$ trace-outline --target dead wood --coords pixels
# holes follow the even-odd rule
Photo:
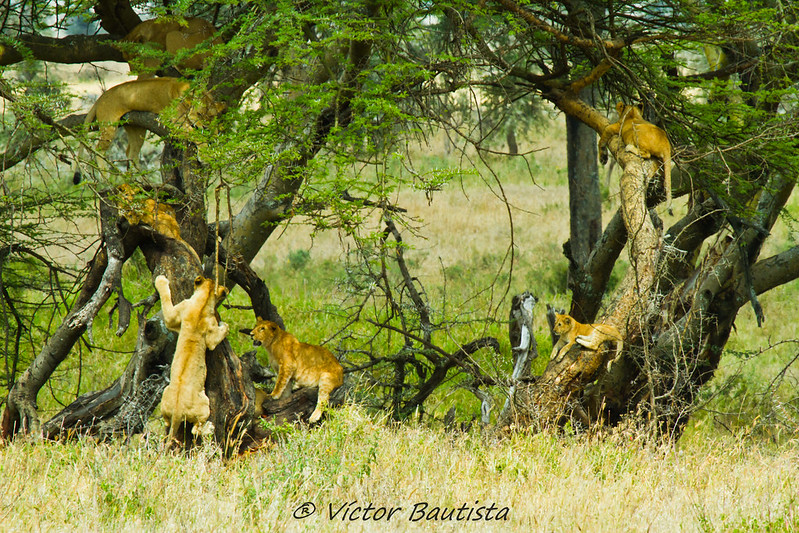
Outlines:
[[[167,331],[159,319],[146,320],[139,314],[139,331],[136,348],[123,374],[104,390],[83,395],[42,426],[42,434],[47,439],[67,438],[73,434],[95,436],[102,440],[113,437],[129,436],[143,431],[151,414],[158,404],[169,377],[169,366],[175,347],[175,335]]]
[[[78,340],[91,324],[94,318],[120,281],[122,265],[135,248],[130,239],[123,238],[115,224],[110,222],[116,220],[116,209],[105,199],[100,203],[101,223],[103,243],[92,261],[82,289],[71,310],[31,364],[11,389],[2,420],[2,438],[11,438],[20,431],[38,434],[40,423],[36,401],[38,393]]]

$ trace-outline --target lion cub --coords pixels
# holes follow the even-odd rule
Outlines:
[[[256,325],[249,333],[253,339],[255,346],[263,345],[268,353],[269,363],[278,374],[271,396],[274,400],[281,398],[291,378],[300,387],[318,387],[318,399],[316,407],[308,421],[313,424],[321,418],[322,409],[328,401],[331,392],[343,384],[343,368],[330,351],[323,347],[300,342],[295,336],[283,330],[275,323],[258,317]]]
[[[616,341],[616,354],[608,363],[608,370],[614,361],[618,358],[623,346],[622,336],[617,328],[609,324],[581,324],[569,315],[556,313],[553,331],[560,337],[553,347],[550,359],[555,360],[564,356],[575,343],[594,351],[598,350],[601,344],[606,341]]]
[[[621,135],[622,142],[627,146],[627,150],[635,152],[644,159],[655,157],[662,161],[664,168],[664,183],[667,209],[671,211],[672,198],[671,185],[671,145],[664,130],[645,120],[637,106],[628,106],[619,101],[616,107],[619,117],[618,121],[606,127],[598,142],[601,163],[605,164],[607,160],[607,144],[614,135]]]
[[[175,438],[179,426],[184,422],[193,424],[192,432],[195,436],[200,434],[210,415],[209,399],[204,390],[207,370],[205,357],[206,348],[212,350],[224,340],[228,333],[229,327],[225,322],[217,322],[215,307],[217,303],[227,292],[225,287],[216,285],[213,280],[200,276],[195,279],[193,296],[173,306],[168,279],[160,274],[155,281],[155,286],[160,296],[164,321],[168,329],[178,332],[178,338],[170,373],[170,382],[163,392],[161,404],[161,412],[166,424],[166,432],[170,441]]]
[[[125,114],[131,111],[139,111],[159,113],[169,106],[171,102],[183,96],[190,86],[188,82],[172,77],[157,78],[128,81],[112,87],[101,95],[87,113],[84,124],[88,125],[95,121],[99,122],[100,136],[97,146],[97,151],[103,153],[109,148],[116,132],[117,124]],[[221,103],[215,102],[209,93],[205,93],[197,106],[184,99],[180,101],[177,107],[177,125],[185,130],[219,114],[225,108]],[[125,123],[124,127],[128,137],[126,156],[134,165],[138,166],[139,153],[143,144],[147,129]],[[81,182],[81,175],[76,159],[73,180],[75,184]],[[77,160],[80,160],[83,152],[82,148]]]
[[[142,224],[151,227],[156,232],[164,236],[175,240],[182,244],[191,255],[201,264],[199,256],[189,243],[182,239],[176,213],[173,207],[168,204],[160,202],[148,197],[142,198],[142,191],[127,184],[123,184],[118,187],[119,194],[117,200],[120,216],[125,218],[130,225]]]

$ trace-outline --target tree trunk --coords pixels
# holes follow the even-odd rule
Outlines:
[[[515,126],[509,126],[507,130],[506,137],[507,144],[508,146],[508,150],[509,154],[514,155],[518,155],[518,145],[515,133]]]
[[[613,220],[622,219],[625,224],[610,222],[602,241],[621,243],[626,235],[634,235],[630,240],[631,267],[618,289],[619,295],[603,322],[615,324],[624,334],[624,352],[609,372],[605,370],[606,350],[590,351],[575,345],[561,361],[551,362],[534,383],[520,385],[512,399],[516,416],[506,423],[542,426],[561,425],[570,420],[577,425],[614,424],[631,415],[647,421],[651,432],[673,440],[680,436],[702,386],[714,375],[740,306],[750,303],[758,309],[756,295],[799,275],[799,247],[757,262],[764,241],[795,186],[791,180],[773,175],[761,194],[752,220],[744,224],[713,198],[695,200],[690,211],[661,237],[660,221],[648,208],[660,191],[656,184],[648,184],[649,200],[644,200],[642,176],[653,174],[648,164],[611,140],[611,149],[623,168],[621,210]],[[707,238],[717,233],[727,221],[734,230],[733,235],[720,240],[703,255],[699,254]],[[599,259],[599,248],[589,259],[589,265],[604,269],[607,261]]]
[[[21,430],[37,433],[39,422],[35,398],[54,370],[64,359],[115,289],[119,292],[122,303],[121,270],[124,262],[139,246],[154,277],[161,274],[169,279],[176,303],[192,295],[194,278],[203,271],[198,256],[185,242],[159,233],[153,228],[142,224],[132,225],[120,215],[114,201],[117,191],[109,191],[101,195],[100,208],[103,240],[81,293],[67,317],[11,391],[2,424],[3,436],[9,438]],[[136,349],[124,373],[105,390],[83,395],[42,427],[42,435],[51,438],[82,434],[94,435],[104,438],[141,431],[160,398],[168,376],[168,367],[174,354],[175,334],[167,331],[160,317],[146,322],[142,316]],[[222,342],[214,351],[205,353],[208,370],[206,390],[210,400],[216,439],[228,452],[251,422],[254,414],[254,390],[249,375],[242,372],[241,364],[227,342]],[[204,194],[195,191],[205,189],[205,183],[193,171],[194,161],[168,146],[165,150],[168,190],[176,190],[175,183],[187,192],[177,211],[182,236],[195,242],[195,249],[204,250],[208,230],[204,220]],[[130,305],[119,305],[121,323]],[[268,294],[263,285],[258,295]],[[248,279],[248,286],[255,286],[254,280]]]
[[[567,150],[567,157],[569,192],[570,224],[570,235],[568,243],[564,246],[569,262],[569,285],[573,292],[578,293],[585,292],[589,288],[580,285],[586,279],[585,270],[588,259],[600,238],[602,230],[601,209],[601,194],[600,190],[597,157],[597,136],[594,130],[575,117],[566,114]],[[583,309],[580,305],[582,299],[578,295],[572,299],[572,307],[569,314],[580,322],[590,322],[595,317],[590,314],[593,309]],[[583,95],[592,101],[592,89],[584,89]]]
[[[538,357],[537,343],[533,331],[533,310],[538,300],[528,291],[513,297],[511,307],[509,325],[509,338],[512,349],[514,364],[511,380],[511,386],[508,392],[508,397],[498,418],[499,425],[509,425],[512,415],[512,401],[519,383],[530,378],[532,360]]]

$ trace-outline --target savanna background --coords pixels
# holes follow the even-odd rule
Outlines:
[[[760,328],[750,307],[742,307],[716,373],[695,398],[689,422],[677,441],[660,438],[635,419],[609,427],[498,428],[480,423],[481,404],[464,372],[453,372],[412,415],[399,417],[390,410],[379,371],[365,376],[350,372],[345,405],[330,409],[322,425],[271,426],[273,441],[255,452],[229,458],[210,440],[187,454],[164,450],[162,423],[156,409],[143,433],[102,442],[84,436],[52,443],[27,434],[2,443],[0,522],[5,530],[355,530],[420,530],[645,531],[790,531],[799,528],[796,376],[797,334],[794,322],[798,289],[795,280],[759,295],[766,319]],[[519,156],[507,155],[503,135],[487,138],[491,152],[482,152],[439,129],[429,128],[383,152],[378,162],[363,164],[356,158],[315,173],[350,184],[352,192],[381,189],[381,196],[406,211],[391,214],[402,223],[405,260],[443,327],[436,342],[452,351],[468,340],[489,335],[499,340],[500,352],[480,351],[472,357],[483,373],[501,382],[488,389],[494,422],[507,396],[507,379],[513,369],[507,319],[511,296],[529,290],[538,298],[533,325],[539,355],[531,367],[535,376],[544,371],[552,344],[543,304],[569,309],[568,264],[561,247],[569,237],[569,197],[564,113],[544,102],[516,132]],[[323,179],[306,182],[292,216],[283,222],[250,263],[266,282],[289,331],[302,340],[327,345],[349,368],[358,366],[364,345],[353,338],[373,335],[369,321],[353,323],[351,310],[364,302],[357,265],[366,243],[382,230],[380,210],[368,209],[354,217],[349,210],[317,206],[329,192]],[[40,152],[2,173],[6,225],[33,226],[37,253],[73,278],[93,256],[98,243],[95,191],[106,183],[71,184],[70,163]],[[135,327],[116,337],[116,316],[107,305],[37,396],[37,408],[45,421],[82,394],[104,388],[126,368],[136,337]],[[39,279],[53,272],[7,254],[2,256],[3,282],[32,312],[15,360],[9,357],[14,338],[6,335],[3,398],[67,310],[75,288],[52,291]],[[67,110],[86,109],[101,90],[130,78],[123,62],[70,67],[29,62],[3,68],[3,82],[55,87]],[[419,501],[438,508],[492,504],[509,509],[507,522],[409,521],[410,510]],[[235,354],[253,349],[247,336],[234,332],[253,323],[248,295],[236,287],[219,311],[232,330],[229,339]],[[797,245],[795,198],[790,199],[762,251],[764,258]],[[123,271],[125,297],[134,303],[153,293],[151,272],[140,253],[126,262]],[[389,521],[332,520],[329,509],[351,502],[404,508]],[[47,192],[69,200],[42,205],[18,217],[7,214],[21,189]],[[220,204],[220,219],[242,208],[253,185],[250,179],[232,178]],[[618,167],[605,185],[605,169],[599,168],[603,224],[620,208]],[[8,104],[3,110],[3,140],[8,147],[20,111]],[[156,166],[162,143],[151,135],[143,153],[145,173]],[[616,263],[606,291],[612,293],[630,265],[626,250]],[[687,195],[676,199],[674,216],[658,208],[666,228],[688,209]],[[402,339],[389,335],[369,348],[390,355]],[[209,165],[225,147],[210,142],[199,157]],[[314,503],[317,513],[300,520],[293,515],[306,502]],[[209,222],[217,219],[213,185],[208,187]],[[112,185],[126,180],[122,173],[108,177]]]

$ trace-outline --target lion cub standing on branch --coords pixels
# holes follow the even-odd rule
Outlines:
[[[603,342],[612,341],[616,342],[616,354],[608,363],[608,370],[614,361],[618,358],[623,346],[622,336],[617,328],[609,324],[581,324],[569,315],[563,314],[556,314],[553,330],[559,337],[553,348],[550,360],[558,360],[566,354],[572,346],[576,343],[590,350],[597,351]]]
[[[313,424],[321,418],[322,408],[327,404],[331,392],[343,384],[343,368],[330,351],[323,347],[300,342],[295,336],[285,331],[277,324],[259,317],[255,326],[249,333],[256,346],[262,345],[268,353],[270,365],[278,374],[271,397],[274,401],[281,397],[291,379],[300,387],[318,387],[318,400],[315,408],[308,421]]]
[[[201,434],[203,426],[210,416],[209,400],[204,389],[207,371],[205,356],[206,348],[212,350],[220,344],[228,334],[229,328],[225,322],[217,322],[215,309],[218,301],[222,299],[228,290],[223,286],[216,286],[213,280],[200,276],[195,279],[193,296],[173,306],[168,279],[160,274],[154,282],[160,296],[164,321],[168,329],[178,332],[178,338],[170,373],[170,382],[163,392],[161,404],[161,412],[166,424],[166,432],[169,440],[174,439],[181,424],[186,423],[193,424],[192,433],[196,436]]]
[[[607,160],[607,144],[614,135],[619,135],[629,151],[636,153],[642,158],[656,157],[662,161],[664,169],[664,184],[667,209],[671,211],[672,198],[671,185],[671,145],[664,130],[645,120],[637,106],[628,106],[620,101],[616,107],[619,117],[618,121],[606,127],[599,140],[598,147],[601,163],[605,164]]]
[[[125,114],[131,111],[141,111],[159,114],[175,100],[182,97],[190,86],[186,81],[170,77],[128,81],[112,87],[101,95],[87,113],[84,124],[88,125],[95,121],[99,122],[100,136],[97,146],[97,151],[103,153],[109,148],[116,132],[117,124]],[[204,120],[212,118],[223,110],[223,105],[214,101],[209,93],[205,93],[200,100],[199,105],[194,105],[185,99],[178,102],[176,125],[188,131],[193,126],[202,124]],[[128,145],[125,157],[138,167],[139,153],[143,144],[146,132],[145,128],[125,123],[124,127],[128,137]],[[77,165],[82,156],[83,150],[81,150],[75,163],[73,179],[75,185],[81,181],[81,173]]]

